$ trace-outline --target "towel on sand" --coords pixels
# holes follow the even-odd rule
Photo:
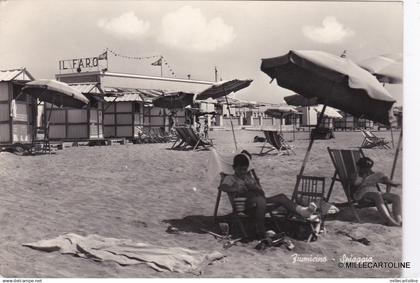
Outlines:
[[[72,254],[83,258],[87,258],[99,261],[114,261],[121,265],[131,265],[145,263],[149,266],[158,271],[172,271],[182,273],[191,272],[189,273],[200,274],[200,268],[216,260],[221,259],[224,255],[216,251],[211,252],[200,250],[194,250],[178,247],[163,247],[155,246],[144,243],[137,243],[127,239],[106,238],[95,234],[83,236],[72,233],[68,233],[49,240],[42,240],[37,242],[24,244],[22,245],[35,249],[49,252],[58,251],[63,254]]]

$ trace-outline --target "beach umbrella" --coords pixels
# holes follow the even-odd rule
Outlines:
[[[398,84],[402,83],[403,79],[403,57],[402,53],[396,53],[392,54],[385,54],[378,56],[372,57],[361,61],[357,64],[374,75],[380,82],[394,84]]]
[[[59,107],[66,107],[81,108],[89,103],[89,99],[83,95],[80,91],[72,87],[65,83],[54,80],[39,79],[41,80],[36,80],[26,83],[21,92],[30,95],[34,96],[42,101],[47,102],[51,104],[49,114],[44,127],[44,131],[45,133],[44,138],[45,142],[49,140],[49,124],[51,117],[54,104]]]
[[[272,117],[276,118],[281,119],[286,115],[295,113],[299,112],[294,108],[289,106],[278,106],[280,107],[273,108],[269,108],[264,111],[265,114]]]
[[[333,118],[343,118],[343,116],[335,109],[330,107],[326,107],[324,113],[323,112],[324,117]],[[316,112],[320,114],[322,111],[323,107],[322,105],[318,105],[313,108],[315,112]]]
[[[389,111],[395,101],[374,76],[351,61],[347,58],[343,58],[321,51],[292,51],[282,56],[262,60],[261,70],[271,77],[273,80],[276,79],[279,86],[292,90],[308,98],[317,97],[319,103],[339,109],[356,117],[366,118],[389,126]]]
[[[22,89],[22,93],[23,92],[38,98],[43,101],[48,102],[57,106],[62,107],[62,106],[66,107],[81,108],[90,102],[81,92],[65,83],[54,80],[40,79],[41,80],[36,80],[26,83]]]
[[[305,107],[310,106],[314,106],[319,104],[318,99],[317,97],[307,98],[304,96],[297,94],[293,94],[295,95],[292,95],[284,97],[285,102],[289,105],[296,106],[300,106]]]
[[[377,79],[385,85],[385,83],[392,84],[401,84],[403,80],[403,57],[402,53],[394,53],[390,54],[385,54],[378,56],[372,57],[359,62],[359,66],[365,69],[377,77]],[[394,140],[392,127],[390,127],[392,145],[394,148]]]
[[[272,117],[279,119],[280,119],[280,132],[282,132],[282,128],[283,118],[288,115],[293,115],[299,112],[293,107],[289,106],[279,106],[275,108],[269,108],[264,111],[265,114]],[[294,135],[294,125],[293,127],[293,137]]]
[[[327,105],[351,114],[356,117],[364,117],[384,124],[389,125],[389,112],[392,106],[395,101],[377,79],[367,71],[358,66],[347,58],[340,57],[321,51],[291,51],[286,54],[278,57],[262,59],[261,70],[271,77],[273,81],[275,78],[279,86],[292,90],[308,98],[317,97],[319,103],[325,104],[318,118],[317,129],[322,119]],[[302,176],[314,139],[311,139],[298,176]],[[295,192],[299,184],[299,177],[295,187]]]
[[[194,93],[190,93],[179,91],[180,92],[175,92],[167,93],[162,96],[153,99],[152,103],[156,107],[172,109],[178,109],[183,108],[193,103]]]
[[[242,80],[235,79],[228,81],[221,81],[214,84],[200,93],[196,95],[196,100],[205,100],[209,98],[215,99],[221,97],[225,97],[225,99],[227,106],[232,132],[233,137],[236,151],[237,149],[237,144],[233,124],[231,117],[231,113],[227,96],[228,95],[233,92],[236,92],[242,89],[247,87],[251,84],[252,80],[248,79],[249,80]]]

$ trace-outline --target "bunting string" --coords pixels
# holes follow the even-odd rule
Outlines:
[[[169,64],[162,55],[161,59],[162,57],[162,62],[165,66],[166,67],[167,67],[170,73],[175,77],[175,73],[172,68]]]
[[[118,53],[113,50],[109,49],[106,49],[106,51],[117,57],[120,57],[126,59],[137,60],[141,60],[154,59],[158,58],[162,61],[161,62],[160,64],[164,65],[168,70],[172,76],[176,76],[175,72],[172,67],[162,55],[144,56],[129,56]],[[159,64],[155,64],[154,66],[159,66]]]
[[[140,60],[148,59],[159,58],[161,57],[161,55],[145,56],[141,57],[137,56],[129,56],[118,53],[110,49],[107,49],[111,54],[115,56],[120,57],[127,59]]]

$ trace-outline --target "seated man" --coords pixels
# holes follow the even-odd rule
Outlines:
[[[375,173],[372,169],[374,161],[367,157],[363,157],[358,160],[356,164],[357,166],[357,171],[352,178],[353,192],[353,198],[359,202],[368,201],[374,201],[377,208],[380,214],[387,224],[393,226],[401,226],[402,222],[402,215],[401,200],[399,195],[388,192],[384,193],[379,192],[376,186],[380,183],[392,186],[400,186],[388,178],[384,173],[380,172]],[[392,203],[392,212],[393,216],[391,216],[385,204],[385,200]]]
[[[270,197],[266,197],[262,188],[252,176],[250,171],[248,169],[250,162],[250,155],[246,151],[235,156],[233,162],[234,175],[227,175],[222,181],[220,189],[228,193],[236,193],[238,196],[246,198],[245,210],[251,213],[256,225],[257,238],[263,238],[265,235],[265,225],[266,203],[273,203],[278,207],[283,206],[288,210],[298,214],[306,218],[310,217],[315,211],[317,207],[314,203],[311,203],[309,207],[303,207],[294,203],[285,194],[280,194]]]

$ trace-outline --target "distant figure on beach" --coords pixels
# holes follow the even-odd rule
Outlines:
[[[399,195],[390,192],[382,193],[378,191],[377,184],[384,184],[395,187],[401,185],[390,180],[383,172],[374,172],[372,169],[374,163],[373,160],[368,157],[362,157],[357,162],[357,171],[352,178],[353,192],[354,199],[362,203],[365,202],[370,202],[374,201],[377,208],[381,216],[386,222],[388,225],[395,226],[401,226],[402,222],[402,213],[401,200]],[[390,214],[386,206],[385,201],[392,203],[392,217]]]
[[[209,120],[205,119],[204,124],[204,130],[203,128],[204,134],[204,138],[206,138],[207,140],[208,136],[208,132],[209,128],[208,121]]]
[[[200,133],[201,125],[200,118],[199,120],[199,115],[197,115],[199,114],[195,115],[195,121],[197,125],[196,124],[196,129],[198,133]]]
[[[315,204],[311,203],[309,207],[305,207],[298,205],[291,200],[284,194],[278,194],[267,198],[262,188],[253,175],[253,171],[248,170],[250,164],[251,156],[247,151],[243,151],[243,152],[235,156],[233,162],[234,175],[229,175],[224,178],[220,189],[228,193],[235,193],[240,197],[246,197],[246,202],[245,207],[247,212],[252,218],[255,223],[257,238],[261,239],[265,237],[266,230],[265,225],[266,203],[273,203],[278,207],[283,206],[288,210],[307,218],[311,217],[317,208]]]
[[[168,118],[168,122],[169,130],[170,133],[174,125],[174,120],[173,116],[174,114],[175,113],[171,112]]]
[[[214,113],[211,118],[211,125],[213,128],[216,124],[216,114]]]

